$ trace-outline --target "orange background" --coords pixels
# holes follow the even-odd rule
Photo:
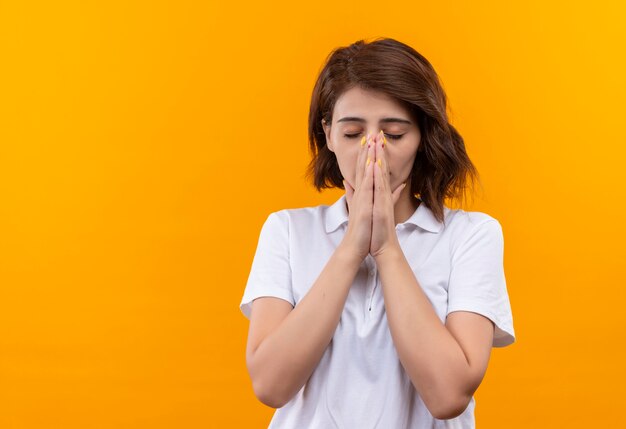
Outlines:
[[[624,2],[488,2],[315,2],[298,7],[293,3],[175,1],[137,2],[0,2],[0,228],[0,428],[266,428],[273,411],[255,399],[244,363],[248,322],[238,309],[262,223],[272,210],[333,203],[341,194],[334,190],[318,194],[302,177],[309,158],[306,136],[310,92],[323,60],[332,49],[362,39],[393,37],[414,47],[433,63],[449,96],[451,120],[465,138],[468,152],[480,171],[484,190],[467,209],[487,212],[501,222],[505,237],[505,268],[518,342],[493,352],[488,372],[476,395],[478,428],[582,428],[623,426],[625,295],[624,244],[624,189],[625,11]]]

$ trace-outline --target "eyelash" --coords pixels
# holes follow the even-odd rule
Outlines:
[[[398,135],[386,134],[385,132],[385,136],[389,138],[389,139],[398,140],[403,137],[403,133],[402,135]],[[358,137],[360,133],[356,133],[358,134],[344,134],[344,137],[349,138],[354,138]]]

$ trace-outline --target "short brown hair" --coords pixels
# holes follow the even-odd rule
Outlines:
[[[475,178],[480,181],[478,173],[466,152],[463,138],[448,121],[447,108],[447,98],[435,70],[427,59],[410,46],[390,38],[379,38],[369,43],[360,40],[346,47],[338,47],[330,53],[313,89],[309,114],[309,143],[312,159],[307,168],[306,177],[311,179],[318,192],[325,188],[343,188],[343,178],[334,153],[328,149],[321,120],[330,125],[335,104],[341,94],[353,87],[383,92],[405,106],[417,123],[421,134],[421,140],[413,167],[410,188],[413,195],[418,195],[439,221],[444,221],[443,207],[445,198],[460,198],[464,195],[468,177],[473,185]]]

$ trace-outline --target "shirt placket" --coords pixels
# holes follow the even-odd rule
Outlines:
[[[367,288],[368,294],[366,305],[367,306],[366,310],[367,310],[366,314],[370,317],[371,315],[373,299],[374,297],[378,282],[378,275],[376,265],[371,255],[368,255],[366,264],[368,268]]]

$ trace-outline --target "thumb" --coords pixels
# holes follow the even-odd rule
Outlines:
[[[343,180],[343,184],[345,189],[346,197],[348,203],[348,207],[352,206],[351,205],[351,201],[354,194],[354,190],[347,181]]]
[[[406,186],[407,184],[408,183],[404,182],[396,188],[396,189],[392,194],[392,200],[394,205],[398,200],[402,191]]]

